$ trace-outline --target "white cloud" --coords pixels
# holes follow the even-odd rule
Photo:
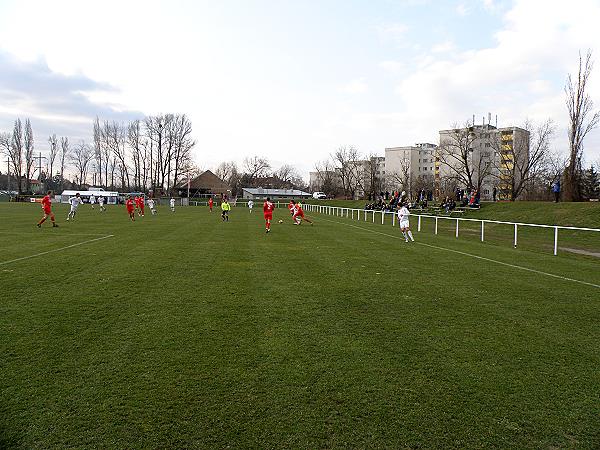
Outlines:
[[[399,23],[389,24],[379,25],[376,29],[381,42],[386,43],[392,43],[398,46],[403,46],[407,45],[406,38],[406,34],[409,29],[407,25]]]
[[[470,9],[465,2],[461,2],[459,3],[458,3],[455,9],[456,13],[460,16],[463,17],[470,13]]]
[[[452,51],[455,50],[455,44],[451,41],[444,41],[433,46],[431,50],[432,53],[447,53]]]
[[[563,140],[567,117],[564,104],[563,86],[567,73],[575,71],[579,49],[593,48],[600,49],[600,33],[596,32],[595,18],[600,16],[600,3],[593,1],[582,1],[578,8],[556,2],[545,2],[543,9],[538,2],[516,1],[512,9],[505,15],[503,28],[496,35],[496,44],[488,48],[455,52],[448,54],[420,55],[417,64],[418,69],[400,81],[396,91],[415,122],[441,123],[445,127],[454,122],[463,122],[475,114],[477,122],[488,112],[499,115],[499,126],[518,125],[527,117],[538,121],[550,117],[556,121],[560,132],[556,144],[557,148],[564,148]],[[596,70],[589,88],[597,106],[600,107],[600,71]],[[596,131],[590,137],[588,148],[599,147],[596,151],[600,152],[600,132]],[[424,135],[429,125],[422,128]]]
[[[368,91],[368,86],[364,78],[359,78],[361,79],[356,79],[349,82],[341,86],[339,90],[344,93],[351,94],[362,94]]]
[[[379,67],[386,71],[393,73],[397,73],[401,71],[405,66],[402,62],[398,61],[390,60],[386,60],[388,61],[383,61],[377,65],[379,66]]]

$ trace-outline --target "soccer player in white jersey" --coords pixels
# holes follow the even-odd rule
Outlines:
[[[170,200],[170,207],[172,212],[176,211],[175,210],[175,200],[176,199],[172,198]]]
[[[96,199],[94,195],[91,195],[89,199],[89,203],[91,204],[91,208],[94,209],[94,204],[95,206]]]
[[[155,208],[155,204],[154,199],[150,198],[147,201],[147,203],[151,211],[151,214],[154,215],[157,213]]]
[[[249,200],[248,203],[249,212],[252,213],[253,207],[253,201],[251,200]]]
[[[69,201],[70,207],[70,211],[66,220],[68,221],[72,219],[73,221],[78,210],[78,206],[83,203],[83,201],[79,193],[76,193],[76,196],[69,198],[68,203]]]
[[[414,242],[414,240],[411,230],[410,232],[409,217],[410,213],[405,203],[403,203],[397,213],[400,228],[405,239],[405,242],[409,242],[409,237],[412,242]]]
[[[98,202],[101,213],[102,212],[106,211],[106,209],[104,205],[105,204],[105,200],[103,196],[101,196],[98,198]]]

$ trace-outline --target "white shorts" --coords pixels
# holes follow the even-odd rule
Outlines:
[[[70,211],[73,212],[77,212],[78,208],[79,207],[74,207],[72,205]]]
[[[401,228],[409,228],[409,220],[403,220],[399,222],[400,229]]]

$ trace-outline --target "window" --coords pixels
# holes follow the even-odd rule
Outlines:
[[[424,167],[423,170],[426,171],[427,169],[427,167]]]
[[[421,159],[419,159],[418,162],[421,163]]]
[[[484,192],[484,194],[489,195],[490,191],[489,193],[489,189],[485,189]]]
[[[487,142],[486,144],[485,142],[485,147],[487,148],[491,147],[491,143]]]

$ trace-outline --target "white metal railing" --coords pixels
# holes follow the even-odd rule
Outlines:
[[[480,222],[480,240],[484,243],[485,235],[485,224],[501,224],[514,226],[514,233],[513,244],[516,249],[518,241],[518,227],[524,227],[545,228],[554,230],[554,255],[557,255],[558,249],[558,240],[559,230],[566,230],[596,232],[600,232],[600,229],[552,225],[534,224],[517,222],[497,221],[485,219],[460,218],[456,217],[421,214],[415,214],[411,213],[410,216],[417,218],[417,231],[421,232],[421,226],[422,218],[430,218],[435,220],[435,234],[438,235],[438,220],[445,220],[456,221],[455,236],[459,238],[459,222]],[[323,214],[349,218],[353,220],[362,221],[375,223],[377,214],[381,216],[381,224],[384,225],[386,215],[392,215],[391,225],[395,227],[396,215],[393,211],[369,210],[325,205],[303,204],[304,209],[311,212],[315,212]]]

